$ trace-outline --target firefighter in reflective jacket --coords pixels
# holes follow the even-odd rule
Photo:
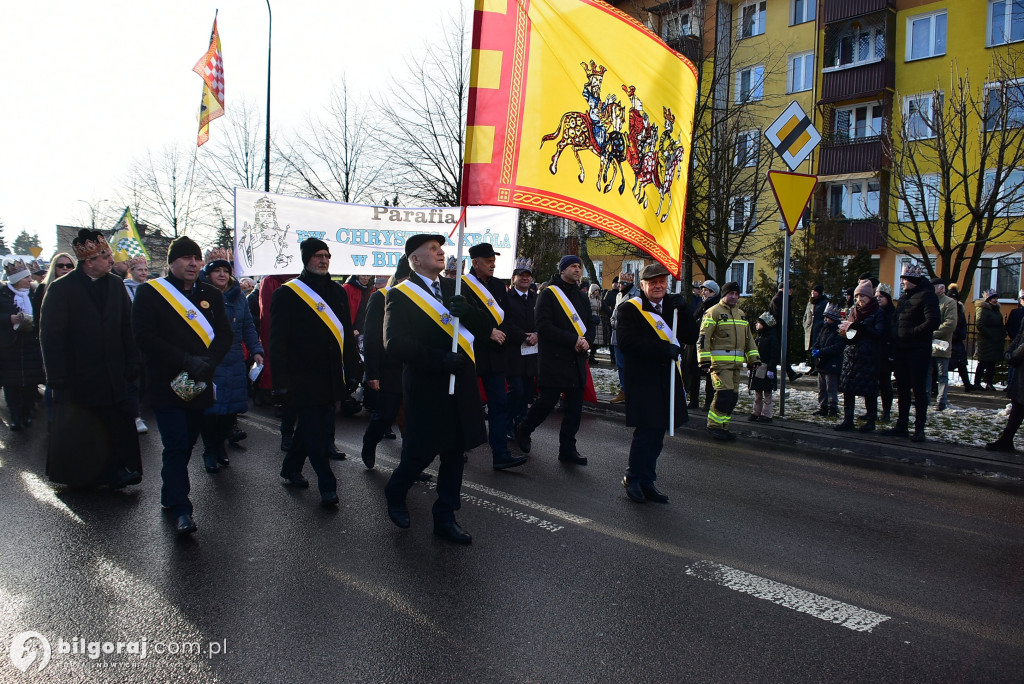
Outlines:
[[[723,286],[721,301],[706,312],[702,320],[698,342],[698,360],[702,369],[710,371],[715,392],[707,417],[707,430],[717,439],[732,441],[736,438],[728,429],[732,412],[738,400],[738,387],[741,371],[745,362],[754,370],[760,363],[757,347],[743,312],[737,307],[740,291],[739,283],[731,282]]]

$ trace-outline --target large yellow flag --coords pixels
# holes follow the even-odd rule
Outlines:
[[[519,207],[569,218],[625,239],[649,253],[671,271],[680,274],[682,234],[697,81],[695,67],[636,20],[600,0],[476,0],[462,204],[489,204]]]

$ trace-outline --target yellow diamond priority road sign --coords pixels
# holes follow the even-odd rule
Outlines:
[[[795,171],[819,143],[821,139],[821,135],[812,124],[810,119],[797,102],[793,101],[765,132],[765,136],[787,164],[791,171]]]

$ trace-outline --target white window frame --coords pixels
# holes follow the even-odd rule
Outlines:
[[[823,72],[835,71],[881,61],[885,58],[886,40],[884,27],[873,27],[866,33],[870,34],[868,38],[869,54],[860,54],[860,36],[864,31],[844,33],[839,37],[840,43],[848,34],[851,38],[854,54],[850,62],[829,65],[823,68]],[[841,52],[837,47],[836,60],[840,60]],[[881,39],[881,54],[877,54],[879,50],[878,41]]]
[[[898,300],[902,295],[902,284],[900,280],[900,276],[903,271],[904,264],[918,265],[922,267],[922,272],[927,275],[927,269],[924,269],[924,263],[920,258],[916,257],[903,255],[896,259],[896,265],[893,283],[893,301]],[[933,271],[935,270],[936,256],[929,256],[928,260],[930,263]]]
[[[735,100],[736,104],[741,104],[760,101],[764,96],[764,85],[765,81],[763,64],[758,64],[739,69],[735,74],[736,79],[735,88]],[[742,82],[745,74],[749,74],[749,89],[746,97],[743,96]]]
[[[1005,174],[996,203],[993,208],[996,216],[1003,218],[1015,216],[1024,216],[1024,168],[1009,169]],[[992,191],[993,179],[996,170],[986,170],[985,175],[985,198]]]
[[[791,0],[791,8],[790,15],[791,21],[790,26],[813,21],[816,17],[816,9],[818,0]],[[801,13],[798,9],[798,1],[803,9]]]
[[[947,10],[942,10],[908,17],[906,27],[906,48],[905,61],[915,61],[945,55],[947,42],[948,28],[948,19]],[[927,28],[929,39],[929,45],[927,54],[913,56],[914,40],[914,29],[915,25],[922,22],[928,22]],[[938,39],[941,31],[941,49],[938,45]]]
[[[935,103],[935,91],[905,96],[902,103],[903,132],[905,139],[909,141],[936,138],[934,127],[934,114],[937,107],[942,108],[944,99],[943,93],[939,92],[939,103]],[[928,130],[919,133],[911,120],[912,117],[919,117],[922,122],[921,126]],[[926,110],[932,112],[932,119],[927,119],[920,113]],[[910,111],[913,104],[915,111]]]
[[[750,167],[756,166],[758,161],[761,132],[756,129],[742,131],[737,133],[734,145],[734,164],[737,168]]]
[[[661,16],[661,37],[665,42],[680,38],[694,35],[692,17],[690,10],[677,10],[675,11],[667,12]],[[673,30],[674,27],[679,30]]]
[[[901,182],[906,198],[898,200],[898,221],[910,223],[914,220],[921,221],[925,219],[933,221],[937,220],[939,215],[938,209],[941,197],[940,174],[925,174],[920,177],[921,187],[924,197],[918,193],[918,185],[914,178],[909,178]],[[912,219],[911,215],[911,209],[914,215]]]
[[[813,50],[790,55],[788,59],[787,76],[787,93],[792,93],[808,91],[812,89],[815,76],[814,68],[815,54]]]
[[[882,135],[884,124],[884,109],[881,102],[876,101],[835,108],[833,115],[833,130],[837,138],[851,140],[864,140]],[[857,110],[864,109],[866,114],[864,135],[853,135],[856,131]],[[839,129],[840,115],[843,111],[850,114],[845,133],[841,134]],[[874,110],[876,106],[880,111],[878,130],[874,128]]]
[[[766,12],[767,0],[750,0],[742,3],[738,6],[736,15],[738,18],[737,39],[741,40],[754,37],[765,34]],[[752,21],[750,24],[750,34],[745,33],[746,24],[744,20],[744,11],[748,8],[753,8]]]
[[[753,218],[756,214],[756,198],[752,195],[744,195],[732,198],[729,204],[727,221],[729,228],[729,232],[739,232],[743,230],[749,221],[753,222]],[[736,209],[740,202],[742,207],[744,219],[738,227],[735,222]],[[750,232],[755,232],[752,228]]]
[[[1010,290],[1011,296],[998,298],[1000,303],[1015,303],[1017,294],[1021,288],[1021,262],[1024,254],[1011,252],[995,252],[991,253],[985,252],[981,258],[973,285],[974,291],[973,298],[980,298],[982,292],[991,289],[999,290],[999,274],[1004,273],[1010,273],[1014,267],[1017,271],[1016,282]],[[989,272],[989,279],[987,283],[982,282],[982,268]],[[983,266],[982,262],[989,261],[995,262],[994,266]],[[1001,263],[1004,259],[1010,262],[1005,264]]]
[[[997,114],[992,109],[993,95],[998,94],[998,102],[997,107],[1002,108],[1007,101],[1007,93],[1013,94],[1015,98],[1009,101],[1011,107],[1007,123],[1007,128],[1017,128],[1024,127],[1024,78],[1019,78],[990,83],[985,86],[985,124],[986,130],[1002,130],[997,119],[996,125],[990,124],[990,114]]]
[[[644,262],[642,260],[632,259],[627,260],[623,260],[620,267],[620,272],[633,273],[637,279],[644,266]],[[639,282],[635,279],[635,283],[639,288]]]
[[[880,216],[881,208],[881,184],[879,179],[873,178],[865,178],[843,182],[829,183],[826,192],[827,214],[830,218],[835,218],[841,220],[870,220]],[[843,214],[835,214],[832,189],[839,186],[846,188],[843,199]],[[878,204],[872,212],[868,202],[872,184],[877,185],[878,199]],[[855,207],[853,197],[855,193],[854,186],[858,186],[855,191],[860,194],[860,213],[856,215],[853,211]]]
[[[1014,0],[989,0],[986,12],[986,46],[990,47],[998,45],[1004,45],[1024,40],[1024,34],[1015,39],[1007,36],[1008,31],[1012,29],[1014,16],[1013,10],[1015,5]],[[997,40],[997,35],[992,31],[995,18],[996,5],[1002,5],[1003,16],[999,30],[1001,40]]]
[[[734,281],[739,283],[741,289],[740,296],[745,297],[750,297],[753,293],[754,280],[755,274],[754,270],[755,262],[752,260],[737,260],[729,263],[728,273],[726,282],[730,282]],[[743,277],[740,279],[734,278],[734,271],[737,267],[741,269]]]

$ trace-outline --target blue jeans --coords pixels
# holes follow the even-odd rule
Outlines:
[[[318,479],[318,487],[321,494],[336,491],[336,479],[330,466],[329,457],[329,446],[333,441],[335,404],[331,403],[299,407],[295,409],[296,424],[291,447],[287,452],[282,463],[281,474],[283,478],[293,474],[300,474],[307,457]]]
[[[488,419],[488,439],[494,457],[508,454],[507,437],[507,428],[508,424],[507,411],[506,379],[504,373],[491,373],[479,376],[487,397]]]
[[[937,401],[939,405],[945,407],[948,402],[948,383],[949,379],[948,375],[951,358],[946,358],[932,357],[934,362],[937,375]],[[930,388],[931,384],[930,375],[933,367],[929,366],[928,373],[929,377],[926,386]]]
[[[169,508],[172,515],[176,516],[193,513],[193,508],[189,499],[190,483],[187,469],[193,447],[199,437],[203,418],[203,411],[178,408],[153,408],[163,446],[161,475],[162,481],[161,504]]]
[[[626,478],[631,481],[638,480],[642,486],[653,485],[657,478],[656,473],[656,464],[662,450],[664,438],[666,432],[665,428],[648,428],[636,427],[634,431],[630,449]]]
[[[616,345],[615,350],[615,361],[617,368],[620,388],[624,388],[624,356],[620,348]]]

